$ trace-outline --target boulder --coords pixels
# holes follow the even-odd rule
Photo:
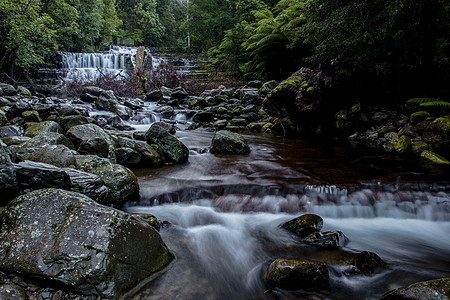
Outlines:
[[[95,102],[96,106],[100,109],[102,109],[108,111],[114,111],[115,107],[120,104],[112,91],[103,91]]]
[[[11,119],[21,115],[24,111],[26,111],[30,109],[30,104],[22,99],[21,100],[15,101],[11,107],[6,111],[6,115],[8,119]]]
[[[4,83],[0,83],[0,88],[2,91],[4,96],[12,96],[17,94],[17,90],[12,85]]]
[[[0,127],[0,138],[8,137],[13,136],[21,136],[22,134],[20,128],[17,126],[11,125],[6,126]]]
[[[69,130],[72,127],[77,125],[81,125],[88,124],[90,123],[88,118],[84,116],[78,115],[71,115],[69,116],[68,116],[61,118],[60,123],[63,128],[65,132]]]
[[[417,283],[404,287],[393,290],[382,295],[381,300],[436,300],[440,299],[445,300],[450,299],[450,278],[441,278]]]
[[[8,146],[20,145],[32,139],[28,137],[18,136],[9,136],[7,137],[2,138],[2,141]]]
[[[176,163],[182,163],[187,161],[189,156],[189,151],[187,147],[180,141],[166,130],[160,126],[153,124],[146,133],[145,137],[148,144],[152,145],[153,144],[157,145],[161,150],[163,154],[166,161]]]
[[[429,124],[427,128],[424,130],[423,137],[424,141],[431,145],[434,148],[446,148],[450,147],[450,119],[445,117],[440,117],[442,118],[438,118]]]
[[[104,137],[93,137],[93,138],[83,141],[77,151],[81,154],[85,155],[86,154],[99,155],[97,156],[104,157],[108,157],[109,151],[109,145],[107,141]]]
[[[30,91],[26,88],[22,86],[17,86],[17,92],[18,94],[28,98],[32,97],[32,95]]]
[[[274,80],[270,80],[272,81],[265,82],[261,87],[259,90],[259,93],[263,96],[267,95],[267,94],[275,88],[276,88],[277,84],[278,83]]]
[[[32,137],[33,137],[39,134],[44,134],[49,132],[62,133],[64,132],[61,126],[57,123],[53,121],[42,121],[44,122],[37,123],[30,126],[25,130],[25,136]]]
[[[163,165],[164,165],[164,159],[152,146],[145,142],[139,141],[138,140],[135,144],[135,149],[140,155],[142,159],[142,164],[146,166],[155,167],[159,167]]]
[[[313,214],[305,214],[285,222],[280,225],[280,227],[285,229],[293,233],[302,238],[306,238],[309,235],[314,232],[320,232],[323,226],[323,220],[320,216]]]
[[[138,99],[127,99],[124,101],[124,105],[134,110],[138,109],[142,109],[144,105],[144,102],[142,100]]]
[[[63,168],[64,172],[69,175],[71,183],[71,191],[77,192],[85,195],[99,203],[106,204],[110,203],[110,198],[109,191],[103,180],[97,175],[82,171],[71,168]]]
[[[205,123],[212,122],[214,119],[214,113],[213,113],[209,111],[198,111],[193,117],[193,121],[201,123]]]
[[[211,153],[218,154],[233,154],[242,155],[247,154],[251,151],[245,139],[242,135],[225,130],[219,130],[214,136],[212,140],[211,147]]]
[[[155,102],[159,101],[163,99],[163,94],[161,90],[153,90],[148,93],[145,98],[145,101],[150,102]]]
[[[89,93],[85,93],[80,95],[80,100],[84,102],[91,103],[95,103],[96,100],[97,102],[98,96],[93,95]]]
[[[431,117],[430,113],[426,111],[418,111],[418,112],[411,113],[410,120],[413,125],[415,125],[426,120]]]
[[[6,145],[0,141],[0,195],[2,195],[0,198],[0,206],[4,205],[14,198],[19,193],[18,184],[14,167],[7,151]]]
[[[160,121],[152,124],[157,125],[168,131],[170,134],[174,135],[176,133],[177,127],[173,124],[168,123],[166,122]]]
[[[265,276],[266,281],[270,286],[290,290],[306,289],[316,287],[320,285],[328,283],[329,277],[328,270],[325,264],[313,262],[302,258],[291,258],[287,259],[281,258],[272,262],[267,269]]]
[[[117,163],[124,165],[136,165],[140,163],[141,163],[142,159],[141,155],[135,150],[131,148],[125,147],[121,148],[117,148],[115,154],[116,152]],[[146,144],[145,142],[142,143]]]
[[[114,148],[114,143],[111,137],[100,127],[94,124],[85,124],[83,125],[79,125],[71,127],[67,132],[66,136],[72,140],[75,146],[79,147],[83,143],[89,143],[89,140],[101,138],[107,143],[108,147],[108,157],[114,160],[115,159]]]
[[[124,294],[144,280],[165,268],[174,258],[156,230],[141,218],[98,204],[82,194],[58,189],[41,189],[18,197],[10,203],[0,215],[1,230],[0,235],[0,268],[5,271],[45,280],[55,285],[86,295],[93,295],[103,299],[108,298],[121,298]]]
[[[0,126],[5,126],[3,125],[7,124],[8,120],[4,111],[0,109]]]
[[[172,98],[177,99],[183,99],[188,97],[188,93],[182,88],[180,87],[175,89],[174,89],[170,95]]]
[[[302,239],[302,242],[311,245],[327,248],[331,248],[344,247],[348,241],[347,237],[340,231],[326,231],[324,232],[314,232],[307,236],[306,238]]]
[[[400,137],[395,145],[395,149],[397,153],[404,153],[408,152],[411,148],[411,140],[408,136],[404,135],[400,136]]]
[[[139,190],[139,184],[136,175],[130,170],[122,165],[111,163],[108,159],[99,157],[94,155],[76,155],[77,165],[77,169],[97,175],[104,181],[109,190],[111,201],[110,203],[120,205],[128,201],[128,199],[137,195]]]
[[[71,186],[70,178],[62,169],[49,164],[38,162],[28,161],[25,161],[14,164],[15,171],[21,190],[27,191],[44,188],[51,187],[56,187],[64,189],[70,190]]]
[[[421,140],[414,140],[412,141],[411,142],[411,148],[413,153],[418,154],[420,155],[423,151],[428,150],[432,151],[432,147],[428,144],[425,142]]]
[[[70,149],[75,149],[74,145],[73,145],[72,141],[62,134],[54,132],[46,132],[48,133],[39,134],[22,144],[19,151],[27,151],[31,152],[35,150],[34,148],[38,148],[43,147],[49,145],[55,145],[60,144],[64,145]]]
[[[174,108],[170,106],[163,106],[158,108],[157,109],[156,107],[155,112],[160,114],[163,118],[168,119],[172,117],[174,113]]]
[[[429,150],[426,150],[421,153],[421,157],[424,162],[432,164],[441,165],[448,165],[449,163],[449,161],[445,158],[438,154],[434,152]]]
[[[73,151],[67,147],[63,145],[50,145],[41,148],[31,153],[27,157],[27,159],[33,161],[37,162],[41,162],[59,167],[64,167],[75,166],[76,162]]]
[[[318,261],[334,267],[345,275],[370,274],[374,273],[377,268],[383,267],[385,263],[376,253],[367,251],[361,251],[340,248],[333,250],[314,251],[309,258],[315,261]]]
[[[121,119],[125,120],[129,120],[131,116],[133,113],[132,109],[124,105],[116,104],[118,105],[113,106],[110,111],[111,111],[117,114]]]
[[[82,94],[90,94],[94,96],[100,96],[100,94],[106,91],[98,87],[94,86],[87,86],[83,88]]]
[[[38,112],[33,110],[29,111],[26,111],[22,112],[22,117],[24,121],[24,122],[28,123],[29,122],[40,122],[42,121],[40,117]]]

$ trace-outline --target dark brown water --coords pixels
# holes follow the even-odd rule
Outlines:
[[[191,149],[189,163],[157,169],[136,169],[141,188],[141,202],[128,204],[127,210],[136,213],[150,213],[171,224],[161,229],[161,235],[177,258],[169,270],[135,294],[135,299],[300,299],[309,293],[317,294],[327,299],[377,299],[388,290],[420,281],[450,276],[450,183],[449,169],[426,166],[414,158],[379,154],[345,147],[315,144],[311,141],[289,140],[265,136],[247,136],[252,152],[245,156],[216,156],[200,150],[208,148],[214,133],[201,129],[193,131],[178,131],[177,136]],[[290,292],[268,288],[263,279],[263,270],[271,260],[281,257],[305,256],[315,250],[302,244],[277,226],[281,223],[306,212],[316,213],[324,217],[324,230],[342,230],[350,240],[348,248],[375,252],[387,262],[387,266],[370,275],[345,276],[337,269],[330,267],[330,283],[316,290]]]

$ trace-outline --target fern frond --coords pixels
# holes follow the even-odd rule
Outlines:
[[[445,101],[441,100],[438,101],[428,102],[421,103],[420,106],[427,107],[439,107],[445,109],[450,109],[450,102]]]
[[[409,103],[414,103],[419,104],[428,103],[432,102],[441,101],[440,99],[436,98],[412,98],[407,101]]]

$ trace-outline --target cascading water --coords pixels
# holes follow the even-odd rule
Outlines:
[[[169,270],[135,294],[134,299],[172,298],[190,299],[304,299],[310,293],[317,294],[326,299],[378,299],[386,291],[421,281],[450,276],[450,197],[447,172],[428,179],[419,169],[408,170],[409,163],[403,173],[392,173],[396,168],[391,160],[388,164],[380,157],[362,157],[350,159],[359,154],[336,148],[323,148],[298,141],[287,141],[271,137],[246,136],[253,151],[247,156],[218,156],[199,150],[210,146],[212,133],[205,130],[188,131],[179,130],[176,135],[191,149],[189,163],[155,170],[136,169],[141,188],[141,201],[129,204],[125,209],[133,213],[154,214],[164,224],[160,232],[164,240],[178,258]],[[329,266],[330,279],[328,284],[320,289],[289,292],[269,288],[264,281],[264,270],[270,261],[282,257],[308,257],[322,254],[322,250],[305,245],[278,226],[283,222],[307,212],[321,215],[324,219],[324,230],[341,230],[349,240],[346,248],[376,252],[388,264],[372,274],[347,276],[337,267]],[[409,182],[409,176],[417,175],[416,179]],[[382,177],[395,179],[382,181]]]

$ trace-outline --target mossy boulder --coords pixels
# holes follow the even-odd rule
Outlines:
[[[414,125],[415,125],[431,117],[430,113],[426,111],[417,111],[419,112],[415,112],[410,115],[410,122]]]
[[[120,205],[127,201],[131,198],[137,196],[139,189],[138,181],[136,175],[129,169],[121,165],[112,163],[107,159],[92,155],[77,155],[75,156],[77,163],[77,169],[97,175],[104,181],[109,190],[111,204]]]
[[[0,268],[4,271],[41,279],[60,288],[86,295],[92,295],[102,299],[118,299],[141,282],[165,268],[172,261],[174,257],[162,240],[158,232],[142,218],[99,204],[82,194],[58,189],[41,189],[18,197],[12,201],[0,215]]]
[[[83,194],[87,196],[95,201],[99,203],[106,204],[110,203],[110,196],[109,191],[105,183],[100,176],[94,174],[71,168],[63,168],[64,172],[70,177],[71,185],[70,190],[76,192]]]
[[[422,152],[421,155],[422,160],[426,162],[431,164],[442,165],[448,165],[449,163],[449,161],[445,158],[438,154],[434,152],[429,150],[426,150]]]
[[[431,145],[434,148],[443,148],[447,149],[450,148],[450,119],[446,117],[440,117],[431,122],[428,126],[424,131],[423,136],[424,141]]]
[[[411,147],[411,140],[408,136],[404,135],[400,136],[400,137],[395,145],[395,149],[397,153],[405,153],[409,151]]]
[[[136,141],[134,148],[140,155],[142,159],[142,164],[146,166],[153,167],[159,167],[163,165],[164,165],[164,157],[159,154],[156,149],[155,150],[152,146],[145,142],[140,141]]]
[[[441,278],[417,283],[404,287],[393,290],[382,295],[381,300],[446,300],[450,299],[450,278]]]
[[[153,124],[146,133],[145,138],[149,145],[155,144],[160,148],[164,156],[165,161],[175,163],[182,163],[187,161],[189,156],[189,151],[187,147],[180,141],[176,137],[172,135],[166,130],[160,126]]]
[[[423,151],[427,150],[431,151],[432,149],[432,147],[428,144],[425,142],[421,140],[412,140],[411,143],[411,149],[413,153],[418,154],[420,155]]]
[[[71,139],[75,146],[78,148],[84,143],[87,144],[91,143],[88,141],[94,141],[100,139],[107,144],[107,157],[114,161],[115,161],[115,144],[113,139],[100,127],[94,124],[85,124],[81,125],[77,125],[72,127],[67,131],[66,136]],[[105,155],[101,152],[97,154]],[[85,145],[88,147],[90,145]]]
[[[247,142],[243,136],[239,134],[226,130],[219,130],[214,136],[212,140],[211,147],[211,153],[218,154],[229,154],[244,155],[249,153],[250,149]]]
[[[73,151],[67,147],[63,145],[50,145],[39,149],[33,152],[29,155],[27,157],[28,160],[50,164],[59,167],[64,167],[75,166],[76,162]]]
[[[272,262],[267,269],[265,276],[266,281],[270,286],[288,290],[293,290],[313,288],[328,282],[329,278],[328,270],[325,264],[315,262],[300,258],[279,258]]]
[[[20,189],[24,191],[28,191],[45,188],[54,187],[63,189],[70,190],[71,184],[70,177],[62,169],[49,164],[39,162],[27,161],[20,162],[14,165],[15,172],[19,183]]]
[[[57,123],[53,121],[44,121],[32,125],[28,127],[25,131],[25,136],[32,137],[37,136],[35,135],[44,134],[50,132],[63,134],[64,132],[61,126]]]
[[[323,220],[320,216],[313,214],[305,214],[285,222],[280,225],[280,227],[285,229],[295,234],[301,238],[305,238],[314,232],[320,232],[323,226]]]

